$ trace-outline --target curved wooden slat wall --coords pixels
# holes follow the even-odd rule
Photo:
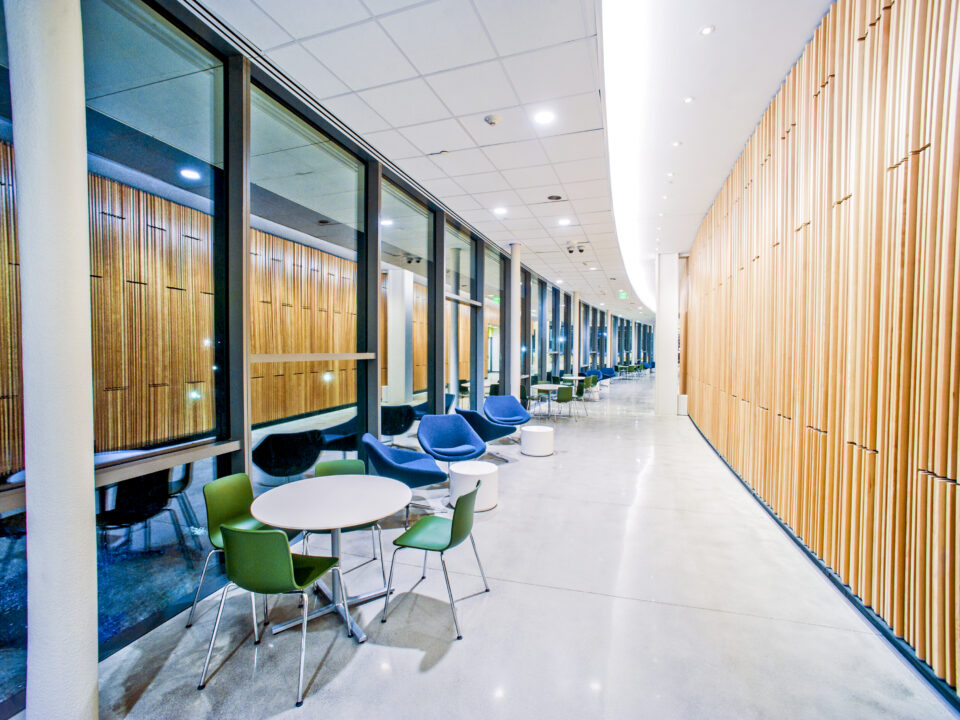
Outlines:
[[[956,250],[960,168],[960,8],[959,0],[841,0],[833,6],[759,124],[701,226],[690,255],[688,392],[690,415],[721,454],[794,531],[949,684],[957,683],[960,558],[956,489],[960,426],[960,257]]]

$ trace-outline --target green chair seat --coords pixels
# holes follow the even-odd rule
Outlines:
[[[315,581],[332,569],[337,564],[338,558],[304,555],[291,553],[294,582],[298,589],[305,589],[311,587]]]
[[[450,544],[452,528],[452,519],[438,516],[428,516],[420,520],[412,527],[393,541],[396,546],[438,552],[446,549]]]

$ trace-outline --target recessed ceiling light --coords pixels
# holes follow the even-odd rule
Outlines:
[[[663,213],[661,212],[662,213],[658,213],[659,218],[660,217],[663,217]]]
[[[506,208],[502,207],[497,207],[493,209],[494,214],[499,215],[505,215],[507,212]]]
[[[590,267],[589,269],[592,271],[596,271],[597,269],[597,267]]]
[[[662,195],[662,199],[665,200],[669,199],[668,198],[668,196],[666,195]]]
[[[672,178],[674,177],[674,173],[672,172],[667,172],[665,177]]]
[[[533,118],[535,122],[542,125],[546,125],[552,123],[555,119],[555,113],[549,110],[543,110],[536,113]]]
[[[384,218],[380,220],[380,225],[383,226],[391,226],[395,223],[392,219],[386,218]]]
[[[703,36],[708,36],[714,33],[716,29],[714,25],[708,25],[701,28],[698,32]]]
[[[687,96],[682,99],[683,103],[688,104],[689,104],[693,102],[695,98],[692,96]]]
[[[561,226],[567,226],[571,224],[571,223],[570,219],[566,218],[560,218],[558,221],[558,225]]]
[[[562,279],[557,279],[556,282],[556,284],[560,285],[561,284],[564,282]]]
[[[656,229],[658,231],[660,231],[662,229],[661,226],[657,226]]]
[[[180,175],[184,178],[190,180],[198,180],[201,178],[201,174],[196,170],[189,168],[184,168],[180,170]]]
[[[682,145],[682,141],[678,140],[674,140],[672,143],[672,146],[675,147],[679,147]]]

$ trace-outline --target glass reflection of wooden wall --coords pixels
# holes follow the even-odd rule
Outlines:
[[[427,388],[427,287],[415,282],[413,300],[413,393],[425,392]],[[386,287],[387,275],[382,273],[380,304],[380,333],[381,387],[386,386],[388,377],[387,370],[389,361],[388,342],[388,330],[389,319],[387,309]]]
[[[214,352],[211,218],[203,213],[92,174],[89,181],[95,437],[96,451],[142,447],[211,432],[214,422],[213,363]],[[23,467],[19,290],[12,148],[0,142],[0,264],[3,270],[0,294],[0,475]]]

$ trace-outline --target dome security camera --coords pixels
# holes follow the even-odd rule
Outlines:
[[[573,254],[574,253],[574,249],[573,246],[568,246],[567,250],[569,254]]]
[[[585,251],[584,250],[583,246],[578,246],[578,250],[581,254]]]

